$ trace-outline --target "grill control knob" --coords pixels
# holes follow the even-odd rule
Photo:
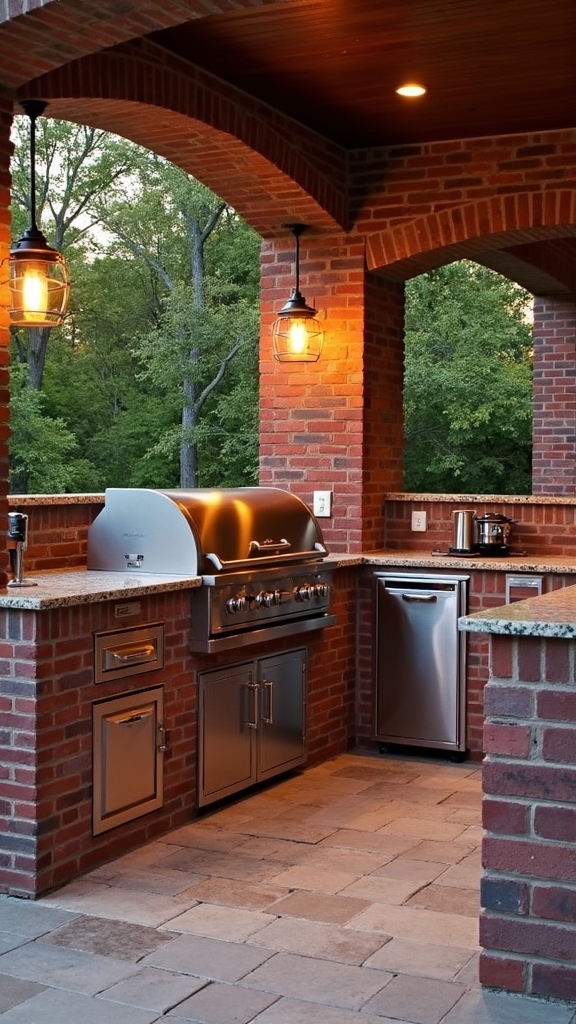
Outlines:
[[[226,601],[226,611],[231,614],[235,614],[244,609],[245,605],[245,596],[237,596],[231,598]]]
[[[320,583],[315,585],[315,593],[317,598],[322,599],[328,597],[329,589],[327,584]]]
[[[314,586],[307,584],[295,588],[294,595],[297,600],[304,601],[309,601],[314,595]]]
[[[275,603],[279,603],[276,599],[276,595],[278,594],[278,591],[273,592],[271,591],[261,591],[256,597],[256,602],[258,606],[263,607],[269,608]]]

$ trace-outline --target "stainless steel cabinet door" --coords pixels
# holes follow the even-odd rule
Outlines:
[[[256,781],[256,747],[255,736],[258,725],[258,685],[255,679],[253,662],[199,674],[199,787],[198,802],[199,806],[212,801],[216,793],[220,799],[232,794]]]
[[[461,661],[461,644],[457,625],[458,615],[462,614],[459,584],[452,583],[387,585],[379,578],[377,596],[377,663],[376,738],[401,744],[456,749],[461,748],[463,703]]]
[[[302,649],[263,659],[258,662],[258,679],[260,690],[260,724],[258,734],[259,767],[258,778],[263,779],[303,762],[305,754],[305,659],[306,651]]]

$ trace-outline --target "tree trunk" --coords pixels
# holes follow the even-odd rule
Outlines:
[[[30,339],[27,351],[28,375],[28,385],[32,390],[41,391],[47,348],[51,331],[50,327],[29,328]]]
[[[196,446],[185,436],[195,425],[195,385],[189,381],[184,381],[184,401],[181,420],[183,435],[180,454],[180,486],[187,489],[197,487],[197,453]]]
[[[222,203],[212,213],[203,230],[197,218],[187,211],[182,211],[191,244],[191,265],[192,283],[195,309],[203,309],[205,300],[204,283],[205,268],[204,257],[204,245],[216,226],[226,208],[226,204]],[[183,383],[184,401],[181,420],[183,433],[180,451],[180,477],[181,487],[192,488],[197,486],[197,446],[191,438],[186,436],[196,424],[198,416],[198,384],[193,380],[187,377]],[[195,364],[198,358],[198,346],[194,343],[188,356],[191,367]]]

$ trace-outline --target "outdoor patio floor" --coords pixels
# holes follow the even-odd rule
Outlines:
[[[478,764],[453,764],[445,758],[374,756],[352,752],[244,796],[34,902],[0,896],[0,1019],[3,1024],[151,1024],[159,1020],[222,1024],[576,1024],[576,1006],[480,990],[477,979],[481,780]]]

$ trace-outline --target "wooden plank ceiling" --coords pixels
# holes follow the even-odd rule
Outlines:
[[[576,122],[576,0],[288,0],[209,16],[151,36],[165,49],[205,69],[349,149],[574,127]],[[427,96],[417,101],[397,97],[395,87],[413,79],[427,86]]]

